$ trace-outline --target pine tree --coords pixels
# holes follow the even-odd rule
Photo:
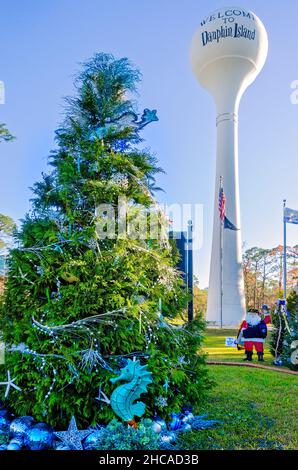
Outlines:
[[[154,206],[159,232],[165,233],[165,219],[154,200],[155,176],[161,171],[154,156],[141,145],[140,130],[146,123],[156,119],[155,112],[145,110],[141,120],[137,121],[134,102],[128,97],[135,91],[141,76],[126,59],[115,60],[112,55],[98,54],[83,66],[83,70],[76,80],[76,96],[67,100],[65,121],[56,134],[57,148],[51,154],[49,162],[53,169],[33,188],[32,210],[25,218],[16,237],[16,247],[11,251],[7,286],[1,309],[0,325],[6,345],[6,364],[0,368],[0,381],[5,378],[8,369],[21,391],[11,388],[7,400],[14,412],[20,415],[32,415],[59,428],[66,426],[73,414],[81,426],[97,422],[106,422],[114,416],[109,406],[96,398],[101,390],[109,397],[114,387],[110,381],[129,358],[137,357],[153,373],[153,382],[145,399],[147,417],[156,412],[165,417],[171,412],[180,410],[185,402],[198,403],[208,385],[203,355],[198,352],[202,337],[202,324],[199,320],[188,325],[171,323],[172,318],[182,315],[185,302],[180,275],[176,272],[177,254],[165,237],[142,239],[130,236],[99,237],[99,228],[111,229],[110,207],[116,211],[116,234],[120,234],[118,204],[119,197],[128,199],[129,219],[142,215],[145,209]],[[102,204],[107,204],[107,211],[98,210]],[[151,215],[144,225],[150,224]]]

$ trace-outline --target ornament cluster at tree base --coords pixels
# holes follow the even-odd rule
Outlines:
[[[67,431],[56,431],[45,423],[36,423],[31,416],[15,417],[6,409],[0,409],[0,450],[99,450],[110,445],[110,449],[118,449],[127,442],[127,448],[122,450],[135,449],[136,442],[152,443],[152,450],[159,449],[175,448],[179,433],[208,428],[218,424],[217,420],[207,420],[205,416],[194,416],[190,407],[179,413],[173,413],[168,424],[163,419],[156,415],[151,419],[141,419],[137,430],[124,423],[114,420],[106,426],[97,425],[96,427],[90,427],[86,430],[78,430],[75,417],[72,417]],[[113,441],[113,436],[117,439]]]

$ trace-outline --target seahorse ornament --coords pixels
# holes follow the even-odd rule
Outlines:
[[[139,398],[141,394],[147,392],[147,387],[152,381],[152,374],[147,369],[147,365],[142,366],[139,360],[134,360],[128,359],[127,365],[121,369],[120,374],[118,377],[109,380],[113,383],[122,380],[128,382],[117,387],[113,392],[110,399],[111,406],[116,415],[120,417],[122,420],[134,425],[134,416],[140,417],[145,413],[145,405],[142,401],[134,402]]]

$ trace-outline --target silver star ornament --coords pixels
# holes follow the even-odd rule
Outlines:
[[[66,431],[54,432],[55,436],[62,441],[64,445],[68,447],[71,450],[83,450],[82,442],[93,430],[78,430],[76,422],[74,415],[71,419],[68,430]]]

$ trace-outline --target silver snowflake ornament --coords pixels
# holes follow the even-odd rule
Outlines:
[[[156,398],[155,403],[158,408],[162,408],[166,407],[168,403],[167,402],[167,398],[161,395],[160,395]]]
[[[82,442],[93,430],[78,430],[76,422],[74,415],[71,419],[68,430],[66,431],[54,432],[55,436],[62,441],[64,445],[68,447],[71,450],[83,450]]]

